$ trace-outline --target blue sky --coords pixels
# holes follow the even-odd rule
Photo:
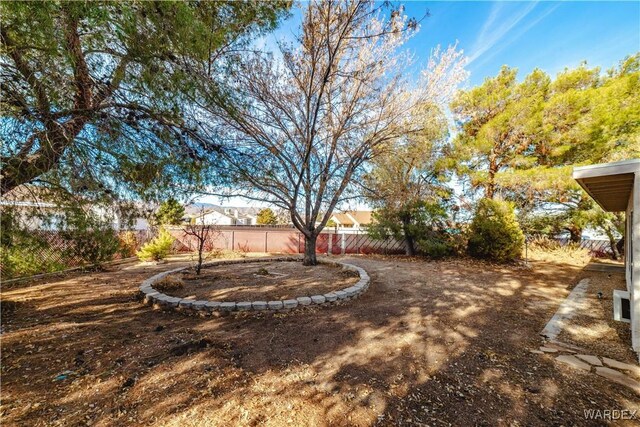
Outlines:
[[[567,67],[575,67],[585,60],[591,65],[609,68],[626,56],[640,50],[640,2],[554,2],[540,1],[536,2],[406,2],[406,11],[409,16],[423,16],[427,8],[431,16],[423,21],[420,32],[407,45],[421,58],[426,58],[432,48],[438,44],[447,45],[457,42],[471,61],[467,68],[471,73],[468,85],[478,85],[487,77],[495,75],[503,63],[520,69],[520,77],[538,67],[553,75]]]
[[[445,46],[456,43],[470,59],[467,69],[471,74],[467,85],[474,86],[480,84],[487,77],[496,75],[503,64],[519,68],[521,78],[535,68],[541,68],[553,76],[566,67],[574,67],[586,60],[588,64],[606,69],[617,64],[623,58],[640,50],[640,1],[565,1],[561,2],[553,1],[401,1],[395,4],[404,4],[407,16],[421,18],[428,10],[431,15],[422,21],[419,33],[411,39],[406,46],[416,54],[416,60],[424,62],[428,58],[430,51],[438,45]],[[301,17],[300,10],[294,10],[291,18],[286,21],[272,34],[267,37],[266,48],[274,46],[275,39],[288,38],[297,30]]]
[[[433,2],[412,1],[403,3],[407,15],[419,18],[429,11],[430,17],[423,19],[419,33],[406,45],[415,53],[417,62],[425,62],[431,50],[439,44],[443,46],[456,43],[470,59],[467,69],[471,74],[465,86],[479,85],[485,78],[496,75],[503,64],[518,68],[520,80],[537,66],[553,76],[566,67],[573,68],[586,60],[589,65],[607,69],[615,65],[626,56],[640,51],[640,1],[616,2],[578,2],[574,1],[556,2],[549,1],[527,2],[522,1],[496,2],[447,1]],[[291,18],[265,40],[266,47],[273,47],[276,39],[289,38],[299,25],[301,14],[298,10],[293,13]],[[247,201],[233,198],[224,204],[246,205]],[[203,201],[218,203],[219,198],[207,197]]]

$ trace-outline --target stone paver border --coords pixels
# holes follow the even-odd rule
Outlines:
[[[605,357],[601,357],[589,354],[579,354],[567,345],[555,341],[546,344],[537,350],[529,350],[533,353],[538,354],[547,354],[553,356],[556,361],[567,365],[573,368],[588,372],[594,373],[607,379],[630,388],[640,395],[640,381],[632,378],[631,373],[640,379],[640,367],[638,366],[621,362]]]
[[[318,260],[321,264],[340,266],[344,269],[358,272],[360,279],[355,285],[321,295],[302,296],[295,299],[290,299],[275,301],[240,301],[234,302],[224,301],[213,301],[186,299],[170,296],[155,290],[152,285],[170,274],[189,269],[189,265],[157,274],[144,281],[139,288],[145,304],[192,314],[208,315],[247,311],[283,311],[305,306],[313,306],[334,304],[343,300],[356,298],[368,289],[371,278],[363,268],[350,264],[338,261]],[[237,260],[225,260],[206,263],[202,266],[225,265],[248,263],[281,262],[301,262],[302,258],[294,257],[271,257],[267,258],[245,258]]]

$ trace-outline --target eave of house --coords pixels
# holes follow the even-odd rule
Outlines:
[[[635,174],[640,173],[640,158],[626,161],[578,167],[574,168],[573,177],[579,184],[605,211],[614,212],[625,211],[633,188]]]

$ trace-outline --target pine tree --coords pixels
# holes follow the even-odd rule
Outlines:
[[[259,211],[256,222],[260,225],[275,225],[278,223],[278,219],[276,215],[271,208],[266,208]]]

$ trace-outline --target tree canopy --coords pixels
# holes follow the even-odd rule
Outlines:
[[[182,223],[182,220],[185,214],[185,210],[183,206],[177,200],[173,198],[169,198],[161,204],[158,210],[155,215],[156,222],[160,225],[178,225]]]
[[[415,105],[436,101],[449,86],[443,83],[460,74],[461,55],[453,48],[435,53],[418,82],[411,82],[407,70],[411,58],[400,49],[417,27],[417,22],[405,16],[402,9],[390,9],[385,5],[379,6],[369,1],[343,1],[331,2],[311,1],[305,7],[301,29],[294,44],[280,43],[278,52],[273,54],[257,53],[241,62],[230,75],[237,102],[229,103],[215,95],[205,94],[199,115],[208,119],[202,127],[204,139],[220,141],[219,161],[228,173],[230,185],[239,189],[247,197],[267,201],[289,212],[291,221],[305,237],[305,261],[307,265],[316,263],[315,246],[316,238],[331,216],[336,204],[356,195],[352,188],[377,147],[404,134],[411,129],[410,112]],[[202,80],[203,88],[211,86],[207,78]]]
[[[276,215],[271,208],[262,209],[258,212],[257,219],[257,224],[262,225],[275,225],[278,223],[278,219]]]
[[[192,89],[184,66],[188,58],[198,58],[212,76],[227,67],[230,56],[255,34],[273,28],[289,7],[290,2],[238,2],[232,1],[172,2],[45,2],[38,2],[3,2],[0,6],[0,81],[3,115],[0,128],[2,174],[1,189],[3,194],[22,184],[35,183],[63,188],[72,193],[82,193],[85,198],[133,191],[142,194],[157,191],[186,191],[201,181],[200,171],[205,167],[198,145],[189,138],[190,128],[184,117],[184,95]]]
[[[518,83],[516,70],[504,66],[496,77],[486,79],[482,85],[459,93],[451,105],[458,128],[460,132],[449,148],[448,163],[464,181],[469,194],[475,194],[480,190],[484,197],[492,198],[498,195],[517,204],[522,223],[532,225],[531,231],[542,224],[531,217],[542,213],[553,220],[546,223],[557,232],[568,231],[573,240],[579,240],[583,230],[589,225],[603,224],[600,210],[571,178],[572,168],[577,165],[607,162],[640,157],[640,53],[621,60],[620,65],[602,74],[598,68],[589,68],[585,63],[574,69],[566,69],[553,79],[540,70],[535,70]]]
[[[374,215],[374,223],[368,230],[374,237],[385,238],[389,236],[405,240],[406,255],[415,255],[418,249],[416,245],[426,240],[433,232],[434,228],[442,228],[447,215],[444,204],[451,196],[451,191],[446,182],[448,178],[441,164],[441,151],[449,135],[448,123],[443,111],[436,105],[428,104],[417,107],[412,114],[414,122],[422,124],[420,129],[384,144],[377,148],[377,152],[371,162],[371,171],[364,176],[363,194],[377,211]]]

